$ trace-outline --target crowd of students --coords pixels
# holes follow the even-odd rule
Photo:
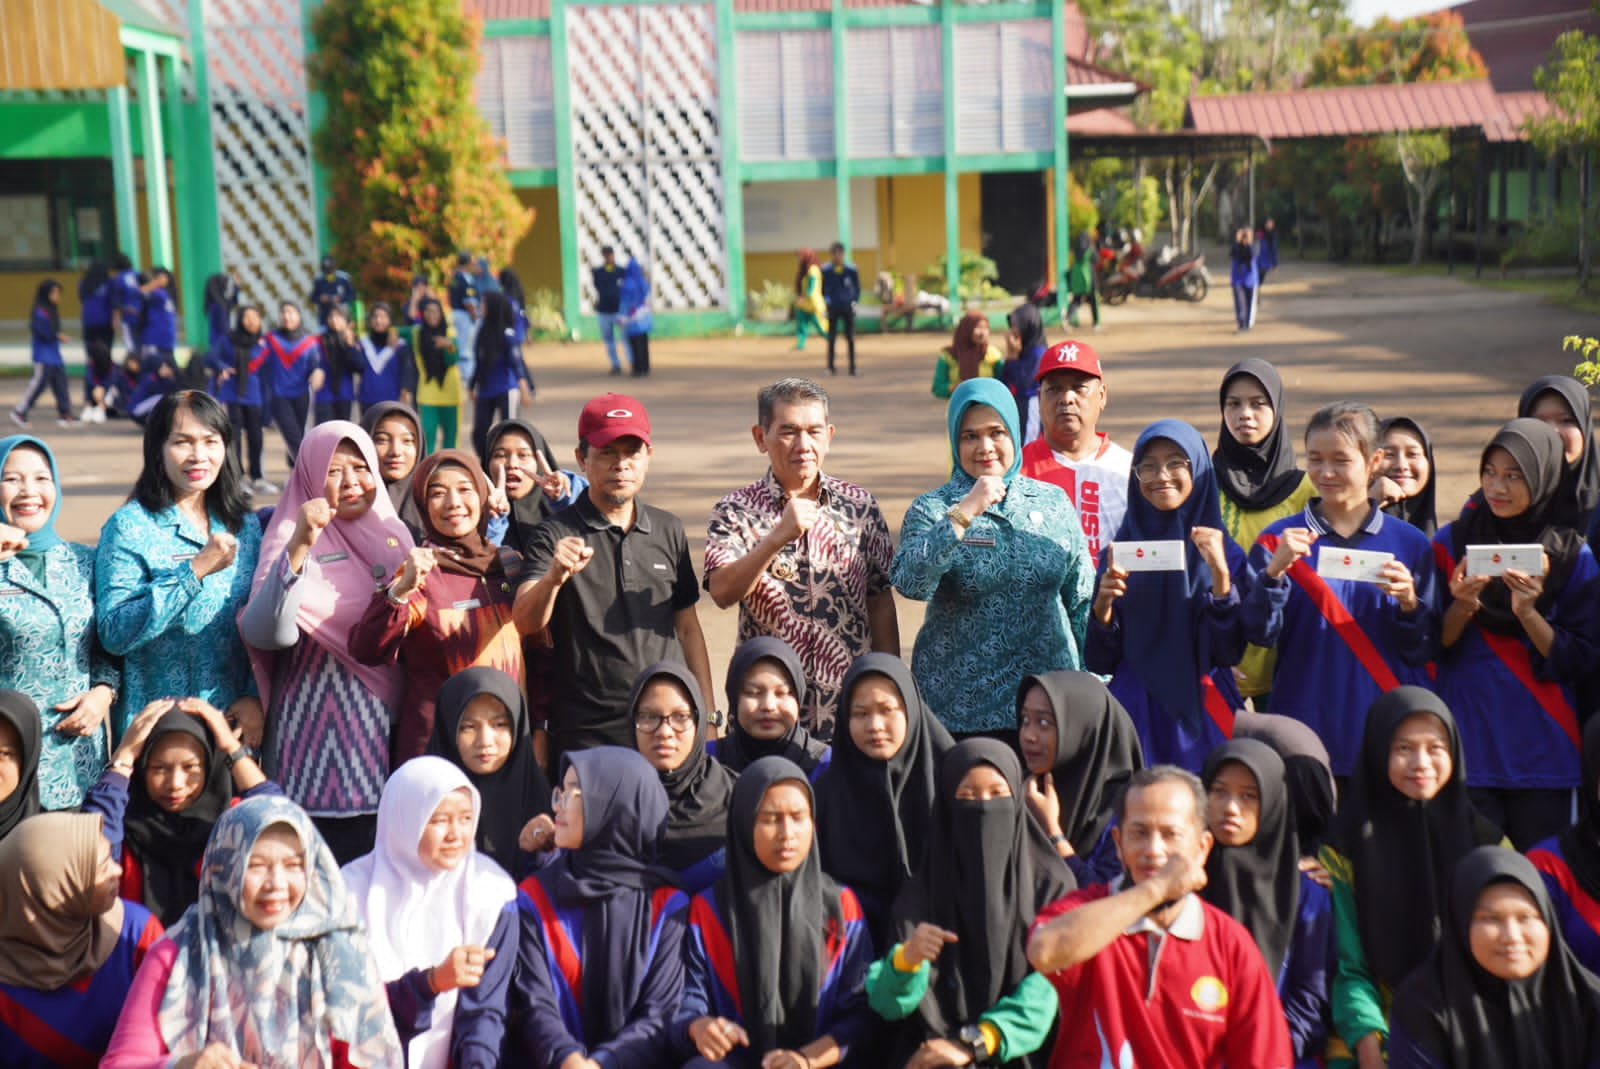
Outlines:
[[[1085,342],[1047,344],[1033,308],[1013,315],[1009,360],[979,359],[982,331],[964,321],[944,370],[951,477],[913,502],[894,542],[872,495],[821,470],[834,433],[822,387],[790,378],[761,390],[753,436],[770,469],[713,509],[703,578],[695,575],[681,521],[640,498],[655,447],[645,406],[621,393],[598,396],[580,414],[572,470],[535,425],[496,410],[474,423],[474,453],[439,442],[423,395],[341,394],[337,359],[251,394],[263,363],[287,374],[307,336],[290,304],[267,341],[248,307],[212,353],[216,392],[164,392],[145,412],[143,470],[92,551],[55,533],[64,495],[49,445],[30,435],[0,440],[0,696],[0,1045],[8,1065],[550,1067],[1096,1066],[1600,1066],[1600,740],[1596,561],[1587,542],[1600,474],[1586,391],[1564,377],[1537,379],[1480,453],[1478,491],[1437,526],[1434,457],[1421,423],[1346,400],[1317,410],[1298,436],[1273,366],[1247,359],[1222,376],[1215,443],[1182,421],[1156,419],[1124,451],[1097,429],[1107,369]],[[305,430],[277,506],[254,511],[238,451],[253,406]],[[720,604],[741,606],[740,644],[717,688],[695,610],[702,584]],[[353,346],[334,300],[317,350],[401,349],[375,305]],[[419,374],[450,366],[442,307],[420,296]],[[903,660],[891,591],[929,604],[909,662]]]

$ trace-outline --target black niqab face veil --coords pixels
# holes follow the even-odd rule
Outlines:
[[[1438,949],[1397,991],[1392,1013],[1394,1026],[1435,1063],[1457,1069],[1563,1069],[1600,1064],[1600,981],[1583,968],[1566,945],[1541,875],[1527,858],[1509,849],[1486,845],[1469,852],[1454,869],[1443,939]],[[1518,887],[1529,895],[1549,932],[1549,954],[1531,977],[1504,981],[1480,966],[1471,949],[1471,927],[1481,894],[1499,883]]]

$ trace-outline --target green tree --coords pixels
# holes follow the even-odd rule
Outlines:
[[[1202,0],[1188,20],[1200,30],[1204,52],[1196,71],[1203,93],[1266,91],[1294,88],[1308,71],[1313,57],[1325,40],[1350,30],[1344,0],[1231,0],[1221,8],[1207,0]]]
[[[1200,36],[1183,16],[1172,11],[1166,4],[1135,0],[1080,0],[1078,7],[1099,47],[1098,62],[1112,69],[1123,72],[1152,87],[1133,105],[1132,116],[1138,124],[1172,131],[1181,126],[1186,102],[1202,52]]]
[[[464,15],[460,0],[327,0],[313,15],[311,29],[317,43],[307,65],[312,86],[327,102],[326,116],[313,141],[317,159],[327,172],[334,209],[329,212],[335,255],[358,266],[362,292],[395,301],[404,297],[410,277],[419,267],[442,278],[456,250],[466,248],[504,264],[534,217],[518,200],[505,174],[500,144],[492,136],[474,101],[481,23]]]
[[[1600,145],[1600,38],[1574,30],[1560,35],[1548,60],[1534,75],[1535,84],[1551,105],[1549,115],[1529,119],[1524,127],[1537,148],[1551,158],[1563,154],[1575,162],[1579,178],[1579,208],[1577,242],[1580,291],[1588,291],[1592,278],[1590,237],[1597,224],[1590,179],[1594,156]]]

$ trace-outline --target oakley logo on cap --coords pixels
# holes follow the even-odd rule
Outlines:
[[[606,418],[618,419],[631,418],[635,415],[631,410],[619,408],[610,410],[605,413]]]

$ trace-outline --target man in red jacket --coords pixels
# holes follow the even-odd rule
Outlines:
[[[1036,921],[1028,945],[1028,959],[1057,989],[1062,1013],[1050,1069],[1111,1066],[1121,1069],[1289,1069],[1293,1062],[1291,1039],[1271,975],[1249,931],[1194,893],[1204,886],[1212,837],[1205,825],[1205,793],[1197,777],[1173,766],[1158,766],[1137,773],[1128,784],[1113,833],[1126,874],[1114,882],[1079,890],[1045,908]]]

